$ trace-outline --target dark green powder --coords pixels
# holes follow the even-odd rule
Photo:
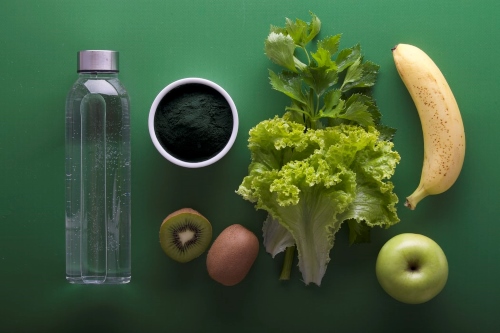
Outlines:
[[[176,158],[188,162],[197,162],[209,159],[214,156],[222,150],[230,138],[233,126],[233,120],[230,106],[226,99],[216,90],[201,84],[185,84],[174,89],[165,96],[159,104],[154,120],[156,135],[163,148]]]

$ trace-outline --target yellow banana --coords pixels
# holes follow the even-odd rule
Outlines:
[[[424,158],[420,182],[416,190],[406,200],[405,205],[413,210],[420,201],[429,195],[439,194],[448,190],[455,182],[461,172],[465,153],[465,136],[463,123],[459,108],[452,92],[445,78],[437,66],[429,56],[417,47],[406,44],[398,44],[392,50],[397,71],[409,92],[416,106],[422,126],[424,145]]]

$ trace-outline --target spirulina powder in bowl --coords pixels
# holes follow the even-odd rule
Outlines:
[[[158,140],[165,150],[175,157],[186,162],[200,162],[211,158],[219,153],[229,141],[233,126],[233,120],[231,108],[226,99],[216,90],[202,84],[191,83],[177,87],[165,95],[159,104],[154,119],[154,127]]]

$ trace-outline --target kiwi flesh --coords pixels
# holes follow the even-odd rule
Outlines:
[[[174,260],[183,263],[188,262],[198,257],[208,249],[212,239],[212,227],[210,222],[201,214],[195,210],[190,208],[182,208],[170,214],[165,218],[160,227],[160,244],[165,254]]]

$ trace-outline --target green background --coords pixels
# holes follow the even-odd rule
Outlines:
[[[500,1],[469,1],[375,1],[363,0],[323,1],[276,0],[106,1],[18,1],[4,1],[0,6],[0,189],[0,332],[82,332],[97,329],[101,332],[491,332],[499,328],[498,302],[500,291],[498,200],[499,177],[498,126],[500,119],[498,96],[500,69],[498,65]],[[346,227],[338,233],[328,269],[320,287],[303,285],[297,266],[288,282],[279,282],[282,255],[273,260],[262,248],[249,276],[238,286],[224,287],[208,278],[203,257],[186,264],[177,264],[163,254],[158,243],[159,224],[167,214],[182,207],[194,207],[211,220],[215,236],[230,224],[241,223],[261,237],[260,228],[265,215],[235,193],[251,162],[247,146],[248,130],[260,121],[282,113],[289,100],[270,88],[267,70],[272,65],[263,53],[263,43],[271,25],[283,25],[285,17],[309,20],[309,11],[316,12],[323,24],[321,36],[343,33],[341,48],[361,43],[365,58],[382,66],[374,92],[385,123],[398,129],[395,144],[402,159],[393,178],[401,222],[388,230],[374,229],[371,244],[349,246]],[[118,286],[72,286],[65,281],[64,182],[64,104],[67,93],[76,78],[76,51],[83,49],[114,49],[121,52],[121,79],[131,96],[132,146],[132,283]],[[152,146],[147,127],[148,110],[157,93],[171,81],[192,76],[213,80],[227,90],[237,104],[241,129],[231,152],[217,164],[201,169],[182,169],[165,160]],[[423,200],[414,212],[403,207],[404,197],[411,193],[419,181],[423,151],[421,130],[416,110],[394,67],[390,49],[399,42],[417,45],[432,57],[448,79],[459,104],[466,129],[467,152],[463,170],[457,183],[446,193]],[[396,302],[380,288],[373,269],[379,249],[390,237],[403,232],[421,233],[434,239],[445,250],[450,266],[449,280],[443,292],[426,304],[414,306]]]

